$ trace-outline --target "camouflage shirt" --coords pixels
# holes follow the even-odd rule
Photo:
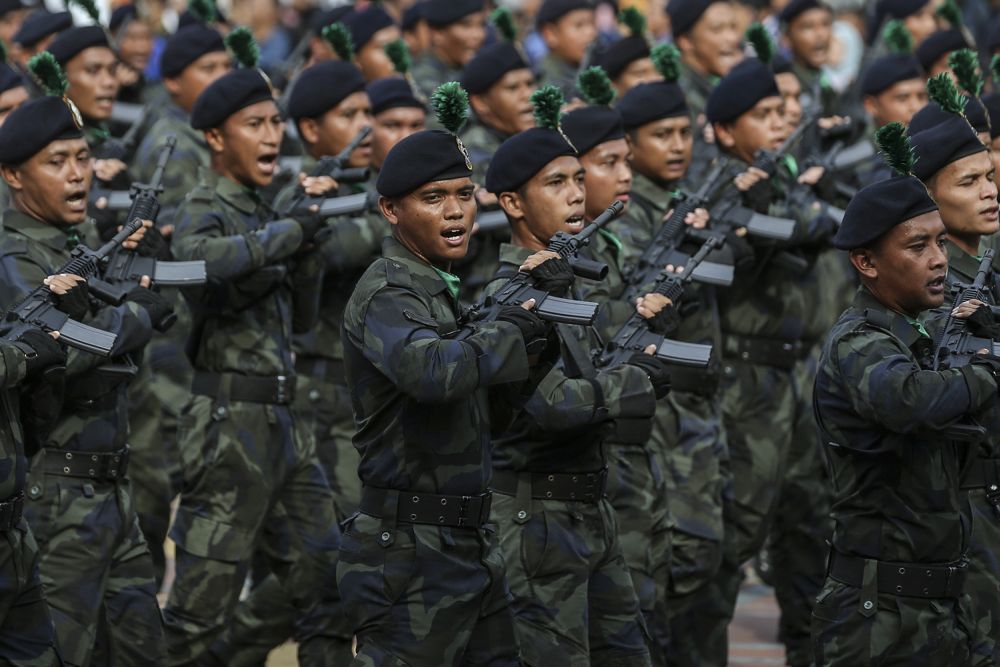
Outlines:
[[[44,446],[91,452],[117,451],[125,444],[128,433],[128,419],[124,377],[135,368],[128,356],[138,354],[150,339],[152,328],[146,309],[129,300],[117,307],[99,306],[92,301],[90,313],[83,322],[118,336],[110,359],[68,347],[65,400],[62,412],[44,442]],[[72,240],[65,230],[38,220],[16,210],[9,209],[3,213],[0,244],[0,306],[9,309],[70,260],[70,250],[77,245],[76,235],[83,237],[90,246],[97,246],[97,233],[91,220],[71,229],[74,234]]]
[[[989,371],[973,365],[939,372],[927,370],[932,340],[911,319],[888,309],[862,287],[851,306],[838,321],[826,339],[816,379],[814,404],[833,486],[834,549],[848,555],[898,562],[946,563],[959,559],[965,550],[970,522],[966,494],[959,491],[959,470],[969,446],[949,441],[939,431],[971,413],[996,413],[997,387]]]
[[[473,181],[481,185],[485,183],[485,178],[491,159],[501,145],[509,136],[487,126],[477,119],[474,123],[471,123],[461,136],[463,142],[468,149],[473,166]]]
[[[0,501],[10,498],[23,490],[27,469],[27,465],[19,416],[18,393],[13,388],[25,378],[27,369],[25,355],[21,350],[6,340],[0,340]]]
[[[569,101],[577,97],[576,82],[577,68],[549,51],[539,62],[536,68],[538,75],[537,84],[539,88],[545,85],[554,85],[562,91],[565,100]]]
[[[302,228],[292,219],[271,220],[271,211],[260,200],[256,192],[210,170],[202,170],[200,183],[178,210],[173,242],[174,255],[180,260],[205,259],[209,283],[202,287],[185,289],[184,293],[192,308],[195,319],[192,344],[194,369],[219,373],[226,372],[264,376],[292,375],[291,338],[293,328],[305,330],[315,322],[301,319],[300,313],[315,313],[319,273],[315,272],[313,283],[304,289],[293,289],[293,264],[290,260],[302,244]]]
[[[384,241],[382,257],[373,263],[359,281],[347,305],[343,332],[345,369],[357,428],[353,441],[361,456],[358,474],[365,486],[447,494],[473,495],[486,491],[492,466],[491,460],[488,386],[524,381],[529,371],[522,337],[514,325],[501,321],[468,327],[458,325],[459,311],[454,278],[422,261],[391,236]]]
[[[458,81],[461,75],[462,69],[450,66],[441,61],[432,51],[428,50],[416,58],[410,73],[422,93],[429,97],[441,84],[451,81]],[[428,123],[432,122],[433,116],[428,116]]]

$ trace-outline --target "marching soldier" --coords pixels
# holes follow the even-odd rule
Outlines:
[[[576,75],[597,35],[594,6],[586,0],[544,0],[536,16],[535,23],[548,51],[538,64],[539,85],[556,85],[568,101],[576,97]]]
[[[372,115],[371,166],[376,172],[380,170],[390,150],[400,141],[410,135],[425,129],[426,117],[426,104],[416,97],[412,85],[406,78],[390,77],[370,82],[366,88],[371,105]],[[369,186],[374,183],[370,179]]]
[[[422,17],[429,29],[429,47],[424,53],[414,51],[415,59],[412,75],[421,91],[428,95],[444,82],[459,80],[463,69],[481,47],[485,39],[485,13],[482,0],[427,0],[421,4]]]
[[[352,37],[354,52],[354,62],[361,71],[367,82],[392,75],[394,71],[392,62],[385,52],[386,45],[401,38],[401,32],[392,18],[381,6],[374,4],[360,11],[355,11],[343,17],[342,21],[349,29]]]

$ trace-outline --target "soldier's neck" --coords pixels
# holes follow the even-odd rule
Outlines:
[[[981,235],[962,235],[949,232],[948,237],[960,250],[974,257],[978,257],[981,238]]]
[[[545,250],[548,246],[547,241],[543,241],[534,235],[525,221],[521,220],[517,225],[512,225],[511,240],[511,244],[534,251]]]

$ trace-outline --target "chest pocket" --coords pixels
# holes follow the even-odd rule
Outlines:
[[[404,309],[403,314],[406,319],[412,322],[419,324],[436,331],[439,336],[444,337],[451,337],[458,333],[458,328],[455,319],[442,313],[439,319],[432,315],[416,313],[408,309]]]

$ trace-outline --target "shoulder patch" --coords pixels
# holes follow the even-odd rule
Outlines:
[[[412,278],[409,269],[401,262],[391,259],[385,259],[386,280],[388,285],[398,287],[412,287]]]

